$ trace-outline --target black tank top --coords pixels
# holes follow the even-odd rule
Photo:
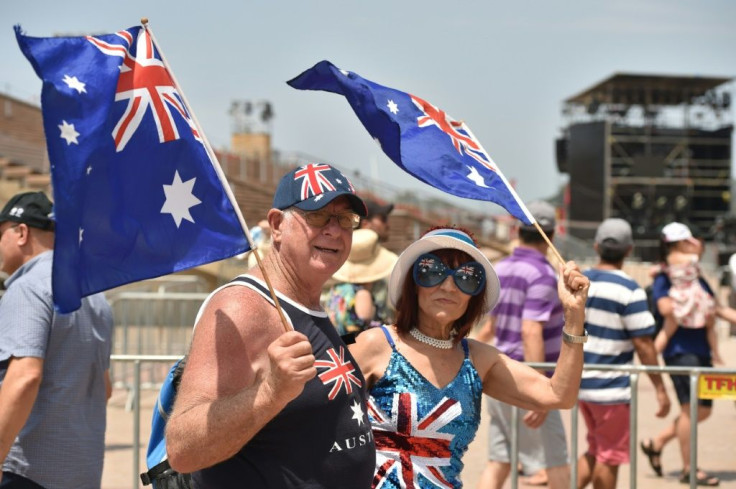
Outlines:
[[[356,363],[325,313],[308,309],[278,293],[279,303],[295,330],[305,334],[311,342],[316,360],[317,376],[306,383],[303,393],[292,401],[233,457],[221,463],[193,474],[194,488],[219,488],[303,488],[370,488],[375,462],[375,447],[366,409],[365,380]],[[230,284],[247,286],[273,303],[264,282],[244,274]]]

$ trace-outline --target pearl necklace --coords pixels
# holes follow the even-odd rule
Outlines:
[[[410,335],[420,342],[424,343],[430,346],[440,349],[451,349],[454,345],[453,339],[455,335],[455,331],[452,331],[450,339],[443,340],[434,338],[424,334],[419,330],[415,327],[409,331]]]

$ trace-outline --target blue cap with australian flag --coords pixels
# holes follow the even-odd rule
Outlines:
[[[338,170],[326,164],[320,163],[309,163],[293,170],[282,177],[275,193],[273,201],[273,207],[281,210],[294,206],[305,211],[311,211],[321,209],[335,199],[343,195],[347,197],[354,212],[364,218],[367,214],[367,209],[362,199],[355,194],[355,189],[349,180]]]

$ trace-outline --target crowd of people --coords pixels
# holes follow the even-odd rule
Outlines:
[[[551,263],[546,256],[556,229],[555,209],[541,200],[527,205],[539,226],[519,226],[519,242],[509,256],[492,265],[468,230],[450,225],[430,228],[397,256],[386,248],[392,205],[361,198],[341,171],[328,166],[321,175],[328,184],[304,193],[297,168],[281,178],[271,208],[256,230],[261,263],[214,291],[203,303],[166,431],[166,445],[171,471],[187,474],[186,485],[196,488],[355,488],[462,487],[463,455],[479,429],[483,403],[490,413],[487,462],[477,489],[501,488],[513,469],[533,475],[529,482],[556,488],[570,488],[570,464],[560,410],[578,405],[587,429],[587,447],[578,458],[577,487],[616,488],[619,467],[629,461],[631,388],[628,374],[583,369],[583,364],[631,365],[635,353],[643,365],[658,365],[658,350],[666,365],[703,367],[720,361],[713,326],[715,316],[736,321],[736,311],[719,304],[697,266],[701,249],[685,224],[673,222],[662,230],[662,260],[652,280],[656,314],[650,312],[645,291],[622,269],[633,248],[632,228],[622,219],[607,219],[598,226],[593,245],[599,261],[584,272],[573,262]],[[14,196],[0,212],[0,255],[8,289],[0,302],[0,488],[100,487],[104,447],[106,401],[110,395],[111,310],[102,294],[86,297],[80,310],[67,316],[54,312],[51,291],[54,224],[51,201],[40,191]],[[671,376],[681,410],[666,430],[639,444],[654,472],[662,477],[661,452],[668,442],[677,438],[683,460],[681,482],[690,482],[690,405],[688,376]],[[661,375],[650,374],[658,406],[656,417],[667,417],[672,405]],[[511,467],[512,405],[520,409],[518,467]],[[166,472],[154,479],[154,488],[177,488]],[[709,417],[712,402],[699,399],[698,422]],[[720,480],[698,469],[698,485],[717,485]],[[554,362],[553,371],[533,370],[526,362]]]

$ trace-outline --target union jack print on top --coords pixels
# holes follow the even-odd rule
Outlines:
[[[331,358],[328,360],[319,360],[315,361],[315,368],[326,368],[327,370],[317,375],[324,385],[328,385],[334,383],[328,395],[329,400],[333,400],[339,393],[343,387],[347,395],[353,392],[353,384],[358,388],[362,387],[362,383],[355,373],[356,369],[350,360],[345,361],[345,351],[343,346],[339,346],[339,355],[332,347],[325,352]]]
[[[149,108],[154,120],[160,142],[174,141],[180,137],[171,112],[172,107],[188,125],[195,139],[201,140],[199,133],[186,110],[176,89],[170,74],[159,57],[148,30],[142,30],[135,40],[129,31],[120,31],[116,33],[122,44],[115,44],[95,37],[87,36],[88,40],[106,55],[123,57],[115,97],[115,101],[128,100],[128,104],[113,131],[116,150],[121,152],[135,133]],[[131,55],[130,48],[136,41],[136,56]]]
[[[418,478],[420,474],[438,488],[453,488],[441,472],[440,468],[451,464],[451,452],[450,445],[454,434],[439,431],[463,412],[461,406],[457,401],[444,397],[424,416],[419,419],[416,395],[411,393],[395,393],[393,399],[393,403],[390,415],[382,411],[370,397],[367,410],[373,419],[373,431],[377,454],[377,468],[372,488],[380,489],[391,473],[395,472],[403,488],[412,489],[421,487]]]

